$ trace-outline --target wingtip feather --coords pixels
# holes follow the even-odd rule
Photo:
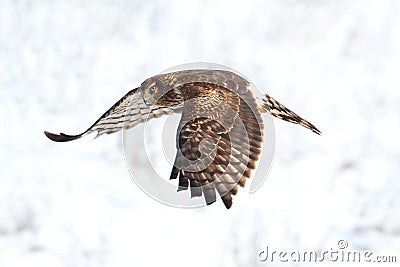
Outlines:
[[[57,134],[51,133],[47,131],[44,131],[44,134],[51,140],[55,142],[66,142],[78,139],[83,135],[67,135],[63,133]]]

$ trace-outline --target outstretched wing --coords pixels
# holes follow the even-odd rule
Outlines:
[[[166,107],[159,107],[146,104],[143,99],[141,90],[135,88],[127,93],[127,94],[118,101],[108,110],[91,126],[87,130],[80,134],[76,135],[69,135],[62,133],[56,134],[45,131],[45,135],[50,139],[57,142],[65,142],[75,140],[93,132],[97,132],[97,137],[103,134],[108,134],[116,132],[124,128],[126,129],[131,128],[140,123],[147,121],[147,120],[180,111],[181,105],[176,102],[174,106]]]
[[[232,206],[232,196],[238,192],[238,185],[243,187],[246,179],[250,177],[251,169],[255,169],[255,164],[258,160],[261,150],[263,127],[260,114],[257,109],[257,105],[251,92],[247,90],[242,94],[218,86],[205,83],[187,84],[181,90],[183,96],[186,100],[183,107],[182,116],[177,135],[177,147],[178,151],[170,178],[175,180],[179,175],[179,184],[178,191],[190,188],[192,198],[204,195],[207,205],[215,203],[217,191],[227,209]]]
[[[296,124],[298,124],[310,130],[319,135],[322,135],[321,131],[308,121],[304,119],[267,94],[266,93],[262,99],[261,109],[261,113],[262,112],[268,113],[277,118]]]

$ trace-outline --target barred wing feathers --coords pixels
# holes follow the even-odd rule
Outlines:
[[[232,196],[238,192],[238,185],[243,187],[247,178],[250,178],[251,172],[260,156],[263,137],[263,125],[260,114],[257,109],[257,104],[250,90],[241,88],[241,92],[230,90],[224,90],[215,85],[211,86],[206,84],[186,85],[188,89],[182,88],[181,92],[185,99],[180,126],[178,130],[177,147],[178,151],[171,174],[171,179],[179,178],[179,184],[178,191],[190,187],[192,197],[204,195],[207,205],[216,202],[216,193],[217,191],[227,209],[232,206]],[[218,100],[225,105],[221,106],[214,103],[216,91],[226,93],[218,96]],[[194,98],[188,101],[190,94],[206,98]],[[198,112],[205,107],[209,108],[203,112]]]
[[[110,134],[121,130],[124,128],[128,129],[148,120],[179,111],[179,105],[168,107],[158,107],[149,105],[144,102],[141,91],[137,88],[135,88],[127,93],[127,94],[118,101],[108,110],[91,126],[87,130],[80,134],[76,135],[68,135],[63,133],[57,134],[51,133],[46,131],[44,132],[47,137],[53,141],[58,142],[65,142],[75,140],[93,132],[97,132],[97,137],[104,134]]]

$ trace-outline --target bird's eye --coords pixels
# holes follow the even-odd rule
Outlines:
[[[153,93],[156,91],[156,86],[152,86],[150,89],[150,92]]]

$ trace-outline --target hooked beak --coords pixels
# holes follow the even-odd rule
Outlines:
[[[149,101],[148,97],[148,94],[145,92],[143,92],[143,99],[144,103],[148,105],[149,104],[148,99]]]

